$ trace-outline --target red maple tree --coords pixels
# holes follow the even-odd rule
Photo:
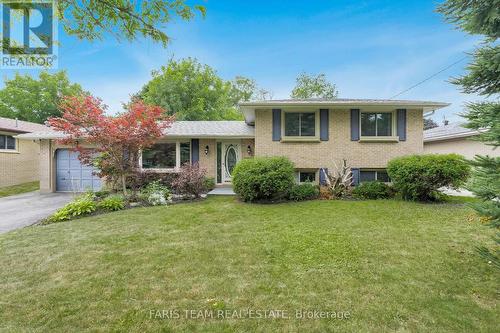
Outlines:
[[[133,101],[128,107],[126,112],[113,116],[105,115],[106,107],[101,100],[90,95],[65,97],[60,106],[63,113],[62,117],[49,119],[49,124],[55,129],[65,133],[65,138],[58,140],[59,143],[69,145],[79,152],[79,158],[83,164],[97,166],[99,176],[114,184],[120,183],[123,193],[126,194],[126,178],[135,172],[139,166],[139,157],[140,151],[153,145],[157,139],[163,136],[163,130],[171,126],[174,119],[173,116],[165,116],[165,111],[162,107],[146,105],[140,100]]]

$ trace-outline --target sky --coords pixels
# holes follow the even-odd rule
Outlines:
[[[121,111],[121,102],[127,102],[130,95],[136,93],[151,77],[151,72],[174,58],[193,57],[215,69],[222,78],[229,80],[240,74],[255,79],[261,88],[272,91],[274,98],[288,98],[298,74],[304,72],[313,74],[324,73],[331,82],[336,83],[341,98],[374,98],[387,99],[429,77],[464,57],[480,43],[480,37],[467,35],[444,21],[441,15],[435,11],[438,1],[389,1],[381,0],[359,1],[315,0],[294,1],[254,0],[250,1],[198,0],[207,9],[206,18],[197,17],[189,22],[177,20],[165,28],[172,40],[166,48],[145,38],[133,42],[119,41],[107,34],[102,41],[88,42],[64,34],[59,26],[59,70],[66,70],[71,80],[82,85],[84,89],[101,98],[109,107],[110,112]],[[483,99],[478,96],[462,94],[448,79],[464,74],[468,58],[396,98],[447,102],[453,105],[436,112],[432,118],[440,124],[444,117],[453,122],[462,120],[458,115],[462,110],[465,102]],[[16,71],[2,69],[2,79],[12,77]],[[37,76],[38,70],[20,71]]]

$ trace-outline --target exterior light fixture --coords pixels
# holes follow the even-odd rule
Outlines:
[[[248,155],[251,155],[252,152],[251,145],[248,145],[247,147],[247,151]]]
[[[207,154],[208,156],[209,151],[209,147],[207,144],[204,151],[206,156]]]

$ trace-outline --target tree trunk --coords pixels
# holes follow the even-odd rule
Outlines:
[[[123,195],[125,196],[127,195],[126,184],[126,176],[127,175],[123,174],[121,176],[122,183],[122,187]]]

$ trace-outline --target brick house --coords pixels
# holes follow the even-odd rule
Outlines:
[[[274,100],[240,103],[240,109],[245,117],[245,121],[178,121],[165,131],[165,136],[149,149],[142,152],[141,163],[142,170],[150,172],[175,172],[184,163],[198,163],[220,185],[231,183],[231,171],[239,160],[256,156],[285,156],[291,159],[296,167],[298,181],[322,182],[323,174],[320,169],[327,171],[345,159],[352,168],[355,183],[366,180],[387,180],[386,165],[389,160],[398,156],[423,153],[423,114],[447,106],[446,103],[423,101],[356,99],[338,99],[332,100],[308,99],[304,100]],[[92,167],[81,165],[76,154],[67,147],[59,146],[55,141],[62,134],[50,130],[19,135],[19,139],[40,141],[40,179],[42,192],[65,191],[100,188],[102,182],[93,175]]]
[[[39,142],[31,140],[20,140],[16,138],[16,135],[46,130],[49,128],[40,124],[0,117],[0,187],[10,186],[39,180]]]

